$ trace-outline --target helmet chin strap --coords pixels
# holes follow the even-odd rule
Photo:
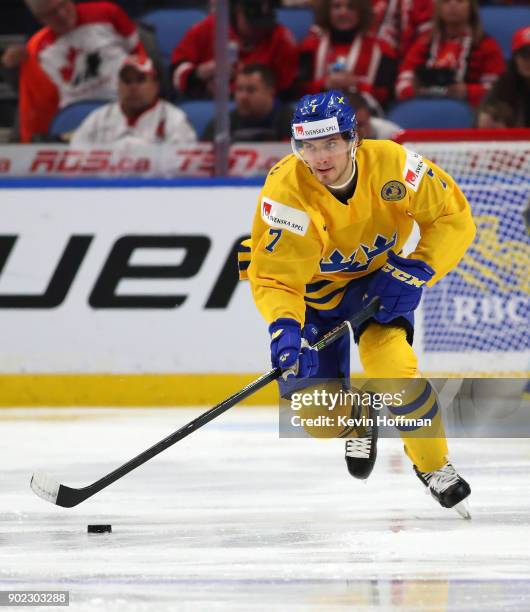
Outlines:
[[[352,170],[350,175],[347,180],[343,183],[339,185],[328,185],[327,187],[334,190],[339,190],[343,189],[350,184],[353,179],[355,175],[356,168],[355,159],[356,149],[355,144],[352,144],[351,152]]]
[[[348,179],[343,183],[339,185],[327,185],[328,188],[335,190],[340,190],[346,187],[352,180],[355,174],[355,164],[352,159],[352,171]]]

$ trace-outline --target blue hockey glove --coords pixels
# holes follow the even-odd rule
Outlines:
[[[310,347],[317,337],[318,331],[314,325],[307,325],[302,329],[298,322],[290,318],[279,318],[269,326],[269,332],[271,336],[271,360],[273,367],[280,367],[284,372],[284,378],[295,376],[299,378],[305,378],[316,374],[318,367],[318,352]]]
[[[375,296],[380,298],[381,307],[378,313],[373,318],[380,323],[386,323],[398,317],[406,315],[416,309],[421,299],[423,285],[433,277],[435,272],[429,265],[420,260],[403,258],[389,250],[387,262],[382,268],[377,271],[368,287],[367,292],[363,297],[363,305],[368,304]]]

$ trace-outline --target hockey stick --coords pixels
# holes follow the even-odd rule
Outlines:
[[[67,508],[74,507],[100,491],[133,470],[203,426],[241,401],[280,377],[282,372],[281,368],[274,368],[215,406],[129,461],[90,485],[80,488],[72,488],[58,483],[43,472],[35,472],[32,476],[30,483],[32,490],[41,498],[56,505]],[[379,308],[379,301],[376,297],[368,306],[351,317],[329,332],[312,346],[319,351],[328,346],[347,333],[350,328],[358,326],[373,316]]]

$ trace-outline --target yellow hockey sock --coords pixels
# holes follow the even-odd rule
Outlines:
[[[428,381],[418,377],[417,358],[413,349],[407,341],[405,329],[397,327],[383,326],[373,322],[360,337],[359,352],[365,375],[371,379],[395,379],[395,381],[385,381],[385,391],[392,393],[405,389],[404,401],[401,406],[389,407],[389,411],[392,418],[404,419],[421,423],[420,418],[424,423],[416,427],[407,423],[397,427],[405,446],[405,452],[421,472],[432,471],[440,468],[445,463],[448,450],[443,424],[435,393]],[[404,384],[403,378],[413,379]]]

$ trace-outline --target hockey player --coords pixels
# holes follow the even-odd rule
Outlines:
[[[470,487],[447,460],[447,445],[435,394],[429,383],[418,377],[417,359],[412,347],[414,316],[424,285],[431,286],[456,266],[476,235],[468,201],[450,176],[431,162],[391,141],[359,141],[354,113],[343,93],[334,90],[301,98],[295,111],[292,128],[293,155],[288,155],[270,170],[261,192],[249,242],[241,246],[240,263],[243,278],[247,273],[256,306],[269,324],[272,364],[283,368],[288,379],[342,379],[348,386],[350,374],[350,347],[347,335],[319,353],[310,349],[316,327],[321,336],[378,295],[382,306],[374,318],[354,331],[365,375],[370,378],[414,378],[414,397],[405,405],[388,409],[396,416],[431,419],[433,428],[417,432],[411,427],[398,428],[417,475],[443,507],[456,507],[463,516],[469,516],[461,503],[470,493]],[[366,478],[372,470],[376,455],[376,436],[369,430],[365,436],[346,441],[346,463],[353,477]],[[416,220],[422,236],[415,250],[407,258],[400,254]],[[280,390],[285,393],[287,381],[281,381]]]

